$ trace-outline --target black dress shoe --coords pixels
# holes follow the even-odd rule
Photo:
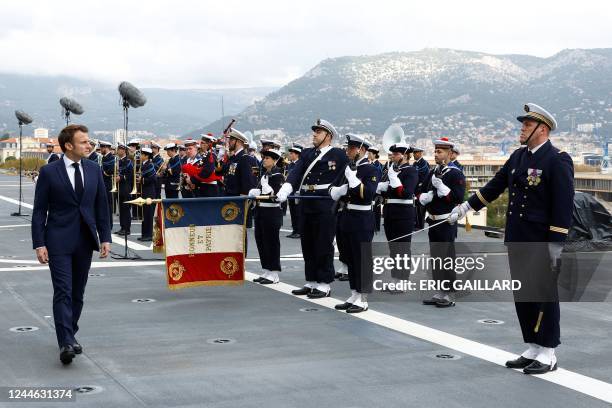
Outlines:
[[[152,241],[152,237],[140,237],[136,239],[139,241],[144,242],[150,242]]]
[[[125,231],[121,229],[122,230],[119,230],[115,232],[113,232],[113,234],[123,236],[121,235],[125,235]]]
[[[338,280],[342,275],[341,273],[337,272],[336,272],[334,276],[334,279]]]
[[[260,283],[262,279],[265,279],[261,276],[260,276],[257,278],[253,279],[253,282],[258,283]]]
[[[438,297],[431,297],[433,298],[423,300],[422,303],[425,305],[435,305],[442,299]]]
[[[349,277],[348,274],[341,274],[341,276],[337,279],[340,281],[349,281]]]
[[[335,309],[338,310],[346,310],[350,308],[353,304],[348,302],[346,302],[342,304],[335,305]]]
[[[70,345],[65,345],[67,346],[62,346],[60,349],[60,359],[63,364],[66,365],[70,364],[75,356],[75,352],[72,346]]]
[[[355,305],[351,305],[346,311],[348,313],[360,313],[368,310],[368,309],[367,305],[365,308],[360,306]]]
[[[307,297],[310,298],[316,299],[320,298],[329,297],[331,292],[332,291],[324,292],[317,289],[313,289],[310,293],[307,294]]]
[[[514,360],[510,360],[505,363],[506,367],[514,369],[522,369],[528,366],[536,360],[526,358],[522,356],[520,356],[520,357]]]
[[[292,233],[286,236],[289,238],[291,238],[295,239],[300,238],[300,234],[295,232]]]
[[[74,353],[78,355],[79,354],[81,354],[83,350],[81,345],[79,343],[75,342],[73,345]]]
[[[300,296],[307,295],[311,293],[312,289],[308,287],[302,287],[304,288],[293,290],[291,293],[294,295]]]
[[[556,362],[555,365],[551,367],[552,366],[548,364],[544,364],[536,360],[534,360],[531,364],[524,368],[523,371],[526,374],[542,374],[546,373],[550,371],[554,371],[558,368]]]
[[[273,282],[275,281],[266,278],[262,278],[259,282],[260,284],[265,285],[274,284],[279,282]]]

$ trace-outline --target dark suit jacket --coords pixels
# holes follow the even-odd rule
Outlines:
[[[77,246],[90,242],[80,237],[81,221],[85,224],[92,237],[95,244],[93,249],[99,250],[99,242],[111,242],[109,213],[102,173],[98,164],[83,158],[82,162],[85,183],[85,187],[82,199],[80,203],[68,177],[64,160],[58,160],[42,167],[36,185],[32,218],[32,240],[34,249],[45,245],[50,255],[60,255],[73,253]]]

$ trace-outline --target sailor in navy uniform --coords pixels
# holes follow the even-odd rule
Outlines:
[[[125,202],[131,200],[130,193],[133,187],[133,177],[134,171],[133,164],[127,155],[128,149],[126,145],[120,143],[117,145],[118,165],[118,173],[116,177],[116,181],[118,186],[119,212],[120,230],[114,233],[118,235],[129,235],[131,231],[131,223],[130,204],[125,204]]]
[[[458,148],[455,144],[451,150],[451,160],[448,165],[454,167],[458,168],[459,170],[463,172],[463,165],[458,162],[457,158],[460,154],[459,148]]]
[[[377,178],[381,181],[383,172],[383,166],[378,159],[379,159],[379,149],[373,146],[368,149],[368,154],[367,152],[369,162],[378,170]],[[380,199],[380,195],[377,194],[374,201],[374,209],[373,209],[375,217],[375,229],[377,232],[380,231],[382,211],[382,200]]]
[[[456,168],[447,165],[450,159],[450,149],[454,146],[446,137],[434,141],[435,150],[434,155],[436,166],[430,173],[426,182],[425,187],[419,197],[420,203],[425,206],[428,212],[427,223],[432,225],[448,219],[454,207],[463,202],[465,191],[465,178],[462,172]],[[447,221],[428,230],[431,257],[440,259],[455,258],[455,227]],[[438,262],[434,262],[432,274],[434,280],[439,283],[444,282],[449,285],[438,292],[432,298],[422,301],[426,305],[434,305],[441,308],[455,306],[453,284],[456,279],[455,269],[443,268]]]
[[[202,134],[200,146],[201,152],[200,171],[198,175],[201,181],[198,183],[197,196],[200,197],[216,197],[220,195],[219,190],[218,181],[214,179],[217,161],[217,157],[213,150],[213,144],[216,139],[212,134]]]
[[[197,165],[201,161],[201,157],[198,152],[199,148],[197,141],[192,139],[188,139],[184,141],[186,153],[183,159],[182,165],[188,164],[193,165]],[[181,191],[181,196],[184,198],[193,198],[197,197],[197,180],[191,180],[188,174],[182,171],[183,181]]]
[[[60,157],[58,154],[54,153],[54,149],[55,145],[52,143],[48,143],[47,142],[46,147],[47,152],[49,155],[46,160],[46,164],[48,164],[60,159]]]
[[[371,293],[373,276],[371,261],[371,249],[364,248],[364,244],[370,245],[374,236],[375,224],[372,202],[376,193],[379,169],[370,163],[367,156],[367,149],[372,146],[365,138],[352,134],[347,134],[348,146],[347,155],[354,167],[350,165],[345,167],[344,177],[339,186],[330,187],[330,195],[336,202],[342,197],[346,197],[346,205],[343,210],[343,214],[339,221],[340,225],[339,231],[343,238],[347,256],[348,273],[351,295],[344,303],[334,306],[338,310],[344,310],[348,313],[358,313],[368,310],[367,294]]]
[[[259,174],[259,167],[255,158],[247,154],[245,149],[245,145],[248,141],[247,137],[241,132],[232,128],[228,134],[229,139],[228,144],[231,155],[224,169],[225,196],[230,196],[247,195],[250,190],[256,187]]]
[[[301,245],[304,258],[306,283],[303,288],[292,291],[293,295],[307,295],[312,298],[321,298],[330,295],[330,284],[334,279],[334,267],[333,263],[334,251],[333,243],[336,227],[336,215],[332,214],[333,200],[312,200],[302,199],[299,204],[300,214],[300,223]],[[301,196],[328,196],[328,188],[343,172],[348,163],[348,159],[344,150],[331,146],[332,139],[339,136],[336,130],[328,121],[320,119],[311,127],[313,131],[313,147],[302,150],[300,159],[289,174],[287,181],[278,192],[277,197],[281,202],[286,201],[288,196],[295,191],[299,191]]]
[[[169,156],[168,162],[164,171],[164,182],[165,198],[178,198],[179,191],[178,191],[180,182],[181,162],[178,152],[178,146],[174,143],[169,143],[164,146],[165,153]]]
[[[279,274],[281,270],[280,257],[280,241],[279,234],[283,219],[280,203],[268,200],[257,200],[254,214],[255,238],[260,258],[261,265],[264,272],[262,276],[253,281],[263,284],[274,284],[279,282]],[[249,191],[249,197],[266,196],[275,196],[285,180],[282,170],[275,165],[281,158],[281,152],[276,149],[267,149],[261,153],[264,174],[261,176],[259,186]]]
[[[115,171],[115,163],[116,157],[111,152],[111,143],[104,141],[99,142],[101,148],[103,180],[107,194],[107,199],[109,211],[109,217],[110,227],[112,230],[114,207],[113,205],[114,201],[113,192],[111,192],[113,185],[113,179]]]
[[[101,159],[99,155],[96,150],[97,142],[94,138],[89,141],[91,148],[91,152],[88,157],[88,159],[92,161],[97,163],[99,166],[101,163]]]
[[[163,178],[163,174],[160,169],[164,163],[164,160],[160,154],[161,146],[157,143],[155,141],[151,141],[150,144],[153,155],[152,159],[151,159],[155,169],[156,173],[156,183],[155,185],[156,189],[155,198],[161,198],[161,187],[164,181]]]
[[[394,257],[398,254],[410,254],[410,247],[411,237],[404,236],[413,232],[415,224],[415,193],[418,182],[418,173],[416,168],[409,163],[412,148],[407,143],[397,143],[388,148],[392,154],[392,164],[387,171],[388,181],[378,183],[377,191],[384,199],[384,230],[390,249],[390,257]],[[409,270],[397,270],[393,269],[390,276],[396,280],[408,280],[410,276]]]
[[[418,196],[422,193],[424,183],[425,183],[430,171],[429,163],[423,157],[423,149],[418,147],[413,146],[412,148],[414,157],[413,166],[417,169],[418,175],[418,183],[415,192],[416,196]],[[423,207],[417,199],[415,205],[416,220],[415,225],[415,229],[423,229],[426,210],[424,206]]]
[[[299,211],[298,206],[300,201],[296,199],[289,199],[288,202],[290,214],[292,230],[291,234],[287,235],[288,238],[300,238],[299,225]],[[295,143],[288,149],[289,163],[286,168],[288,175],[296,165],[300,158],[301,153],[303,149],[302,145]]]
[[[140,184],[141,184],[142,198],[155,198],[156,190],[156,171],[151,159],[153,155],[152,149],[148,148],[142,148],[141,150],[142,160]],[[154,206],[152,205],[144,205],[143,208],[142,235],[137,240],[146,242],[152,241]]]
[[[488,183],[452,212],[451,221],[463,218],[470,209],[479,210],[499,197],[507,187],[509,194],[509,203],[506,216],[505,241],[508,249],[510,272],[513,279],[520,278],[531,284],[547,286],[544,301],[529,301],[515,292],[515,306],[524,341],[529,347],[518,359],[506,362],[508,368],[522,369],[526,374],[540,374],[557,369],[555,349],[560,343],[560,312],[557,294],[557,274],[562,248],[572,221],[574,189],[574,170],[571,156],[550,144],[549,135],[558,126],[552,114],[536,104],[530,103],[524,106],[525,113],[517,118],[522,124],[520,139],[522,147],[514,151],[504,165]],[[525,276],[535,269],[538,279],[534,281],[532,276]],[[540,292],[531,292],[532,297],[537,297]]]

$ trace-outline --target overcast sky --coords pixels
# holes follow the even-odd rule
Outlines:
[[[565,48],[589,48],[612,47],[612,2],[587,0],[562,2],[558,0],[504,1],[437,0],[417,1],[385,0],[353,1],[316,0],[272,1],[263,0],[171,1],[142,0],[16,1],[2,0],[0,11],[0,71],[14,73],[67,75],[113,82],[128,80],[141,87],[188,88],[212,88],[266,86],[280,86],[300,76],[325,58],[399,51],[414,51],[429,47],[451,48],[500,54],[517,53],[548,57]]]

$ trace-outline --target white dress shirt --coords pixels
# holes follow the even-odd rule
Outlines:
[[[537,150],[538,150],[549,140],[546,140],[546,141],[538,145],[532,149],[529,149],[530,153],[535,154]]]
[[[69,180],[74,190],[75,186],[75,168],[71,165],[75,162],[70,159],[65,155],[63,155],[64,166],[65,165]],[[82,160],[79,160],[79,164],[83,185],[83,189],[85,185],[84,180],[84,170],[82,164]]]

